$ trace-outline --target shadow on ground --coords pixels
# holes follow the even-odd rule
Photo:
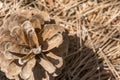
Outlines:
[[[112,80],[116,80],[111,78],[112,76],[113,78],[113,76],[110,71],[106,69],[105,71],[106,66],[105,68],[105,63],[103,62],[103,58],[102,60],[95,51],[94,53],[91,47],[91,49],[87,47],[87,45],[82,44],[82,47],[80,47],[80,41],[78,37],[76,36],[70,36],[69,38],[71,43],[69,44],[69,48],[68,52],[67,57],[65,57],[66,64],[62,72],[62,74],[57,77],[56,80],[109,80],[107,79]]]

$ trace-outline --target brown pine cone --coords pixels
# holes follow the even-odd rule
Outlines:
[[[66,32],[63,27],[58,26],[60,25],[54,24],[47,24],[43,23],[45,22],[44,18],[39,11],[33,10],[20,10],[22,11],[17,11],[11,14],[6,20],[0,29],[0,63],[1,71],[3,71],[9,79],[13,79],[17,80],[21,79],[28,80],[37,80],[36,75],[39,77],[42,73],[43,74],[45,75],[40,77],[42,78],[39,80],[44,80],[45,77],[48,80],[50,80],[50,77],[53,76],[53,77],[57,76],[60,72],[61,68],[63,65],[63,58],[68,48],[68,40]],[[44,72],[44,73],[42,72],[43,70]]]

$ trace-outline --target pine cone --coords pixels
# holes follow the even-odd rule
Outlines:
[[[27,10],[20,10],[22,11],[17,11],[10,15],[6,20],[0,29],[0,63],[1,71],[5,72],[6,76],[10,79],[14,79],[17,80],[21,79],[28,80],[37,80],[35,76],[36,75],[40,76],[42,74],[40,73],[45,74],[45,76],[41,76],[41,80],[45,78],[48,80],[50,79],[50,76],[57,76],[60,72],[61,68],[63,65],[63,57],[68,48],[68,40],[66,32],[63,28],[58,25],[54,24],[47,24],[43,23],[45,22],[44,18],[41,14],[40,12],[32,10],[31,11]],[[44,70],[44,73],[41,72]],[[34,72],[37,71],[38,69],[38,72]]]

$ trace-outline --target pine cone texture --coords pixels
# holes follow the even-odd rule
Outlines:
[[[0,63],[1,71],[5,72],[6,76],[10,79],[21,80],[19,79],[30,80],[35,80],[39,79],[40,80],[44,80],[45,78],[48,80],[51,78],[53,78],[59,74],[61,69],[63,65],[63,57],[68,48],[68,41],[67,37],[66,32],[63,28],[56,24],[45,24],[45,22],[44,18],[40,13],[33,10],[28,11],[22,10],[18,13],[17,11],[10,15],[6,20],[4,24],[0,29]]]

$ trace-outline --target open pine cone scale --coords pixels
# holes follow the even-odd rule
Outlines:
[[[19,13],[15,13],[10,15],[5,23],[0,29],[0,51],[4,58],[2,62],[0,64],[5,64],[6,62],[3,62],[7,60],[8,60],[7,63],[8,62],[5,68],[3,70],[2,68],[4,67],[1,65],[0,67],[9,79],[15,79],[20,77],[21,78],[25,80],[28,79],[33,79],[33,73],[32,69],[36,66],[34,65],[38,63],[39,63],[45,71],[46,73],[47,71],[46,76],[50,74],[54,76],[57,76],[56,72],[55,74],[57,67],[58,69],[61,68],[63,65],[63,56],[65,52],[68,47],[64,48],[64,49],[60,47],[63,44],[65,35],[66,37],[64,28],[60,27],[59,25],[53,24],[44,24],[44,19],[40,14],[32,13],[34,12],[28,13],[30,14],[26,16],[24,15],[28,12],[26,11],[22,11]],[[67,42],[66,44],[63,45],[67,45]],[[59,50],[62,49],[64,50]],[[57,60],[57,64],[56,62]],[[37,60],[37,63],[36,62]]]

